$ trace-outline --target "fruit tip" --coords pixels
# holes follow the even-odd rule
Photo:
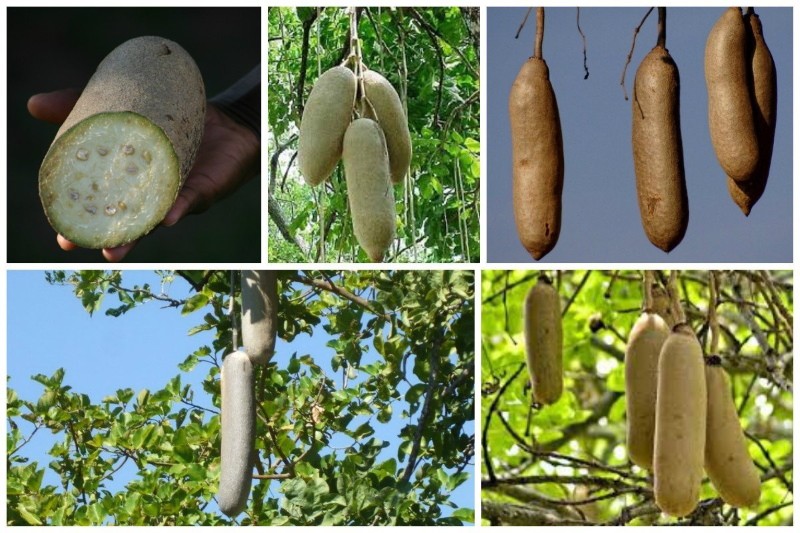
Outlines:
[[[538,261],[544,257],[548,253],[546,252],[540,252],[536,251],[528,250],[529,254],[537,261]]]

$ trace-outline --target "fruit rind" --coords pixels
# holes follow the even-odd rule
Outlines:
[[[543,404],[553,404],[562,396],[563,386],[563,339],[560,300],[557,290],[549,282],[541,278],[529,291],[524,302],[524,331],[527,362],[533,397],[536,402]]]

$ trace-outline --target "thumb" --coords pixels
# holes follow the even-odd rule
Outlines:
[[[51,92],[36,94],[30,97],[27,103],[27,109],[34,118],[55,124],[59,124],[63,122],[75,104],[80,95],[80,91],[76,89],[63,89]]]

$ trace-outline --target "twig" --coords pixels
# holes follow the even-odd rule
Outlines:
[[[622,477],[631,479],[635,481],[646,482],[647,479],[632,474],[629,469],[617,468],[600,463],[596,461],[591,461],[569,456],[554,452],[534,452],[533,455],[539,458],[552,459],[560,462],[557,464],[552,461],[547,461],[557,466],[569,463],[579,465],[588,468],[610,472]]]
[[[576,21],[577,29],[582,39],[583,51],[583,64],[585,73],[584,80],[588,79],[589,75],[587,60],[587,41],[584,33],[581,28],[580,21],[580,7],[576,7]]]
[[[541,451],[552,451],[557,450],[587,428],[593,426],[602,418],[608,415],[609,411],[614,404],[623,394],[619,392],[609,391],[602,395],[589,409],[591,412],[590,416],[581,422],[574,424],[568,426],[562,430],[562,436],[541,446]]]
[[[36,433],[42,426],[35,423],[33,430],[27,439],[23,438],[21,440],[21,444],[12,450],[7,452],[7,457],[10,457],[16,453],[29,442],[31,441],[33,437]],[[9,419],[11,425],[15,427],[15,423]]]
[[[488,476],[491,481],[495,481],[495,476],[489,452],[488,434],[492,416],[496,409],[501,398],[509,386],[526,367],[525,363],[522,363],[510,378],[501,386],[491,404],[484,424],[482,435],[482,446],[484,463],[486,467]]]
[[[660,515],[662,511],[657,506],[653,500],[649,499],[630,506],[624,507],[616,518],[610,521],[601,524],[599,525],[612,526],[619,526],[624,525],[637,518],[652,515]]]
[[[647,18],[653,10],[655,8],[651,7],[646,13],[639,24],[634,30],[634,33],[631,48],[629,52],[624,66],[623,71],[620,82],[620,84],[623,88],[624,98],[627,102],[628,98],[629,100],[625,85],[625,80],[627,68],[631,61],[635,47],[637,37],[640,30]]]
[[[445,67],[444,54],[438,42],[436,33],[418,12],[415,8],[410,8],[410,12],[413,18],[419,22],[425,32],[427,33],[436,53],[438,64],[439,77],[436,95],[436,102],[434,109],[432,125],[435,127],[439,127],[439,119],[441,108],[444,85]],[[457,51],[457,46],[452,48]]]
[[[298,238],[293,235],[290,231],[284,215],[277,201],[273,196],[268,196],[268,211],[270,218],[273,222],[281,235],[286,241],[296,246],[301,252],[304,257],[308,255],[307,245]]]
[[[334,293],[365,308],[375,315],[380,317],[389,318],[389,316],[379,312],[374,308],[368,300],[356,295],[348,290],[338,286],[329,281],[325,281],[313,278],[309,276],[305,277],[298,275],[295,280],[307,285]]]
[[[515,39],[518,39],[521,32],[524,27],[531,12],[533,8],[529,7],[515,35]]]
[[[775,473],[777,478],[782,482],[789,492],[793,492],[793,488],[792,485],[781,472],[769,453],[760,441],[760,440],[756,438],[747,432],[745,432],[745,436],[750,440],[755,443],[770,466]]]
[[[510,331],[510,327],[508,307],[507,302],[508,286],[508,282],[511,270],[507,270],[504,272],[505,276],[505,289],[502,293],[502,303],[504,310],[505,332],[515,347],[517,343]]]
[[[566,316],[569,309],[574,302],[579,293],[586,283],[592,272],[591,270],[587,270],[584,275],[567,302],[561,313],[562,318]]]
[[[416,19],[434,35],[440,40],[444,42],[455,54],[459,56],[463,63],[463,66],[469,70],[474,76],[479,76],[479,73],[477,69],[464,54],[461,47],[457,44],[455,45],[449,42],[439,30],[424,19],[420,13],[414,8],[409,8]]]
[[[489,303],[498,298],[503,298],[506,291],[514,288],[520,285],[523,285],[528,283],[533,279],[539,276],[537,272],[533,272],[530,274],[525,276],[519,280],[513,283],[509,284],[502,290],[482,300],[482,304],[485,305]]]
[[[750,526],[757,525],[759,521],[767,516],[776,512],[784,508],[789,507],[793,505],[793,501],[788,501],[771,507],[753,517],[745,523],[746,526]]]
[[[607,477],[578,475],[574,476],[560,475],[529,475],[510,478],[497,478],[492,482],[488,480],[481,480],[481,487],[483,488],[506,484],[520,485],[554,483],[570,485],[593,485],[601,488],[622,489],[628,489],[632,486],[621,480]]]
[[[301,45],[301,59],[299,71],[299,77],[296,96],[297,100],[296,106],[300,116],[302,116],[304,107],[303,102],[303,94],[306,77],[306,73],[308,57],[308,53],[310,44],[310,31],[313,24],[317,17],[317,10],[314,10],[313,16],[308,19],[302,21],[303,33]]]

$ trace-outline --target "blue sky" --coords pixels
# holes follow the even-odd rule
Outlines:
[[[681,123],[690,214],[688,230],[682,242],[668,255],[649,243],[641,226],[635,191],[631,143],[631,101],[624,99],[620,81],[634,31],[648,8],[581,8],[581,26],[587,40],[589,78],[584,80],[582,42],[576,27],[576,8],[546,8],[543,55],[548,64],[561,115],[565,157],[562,227],[558,244],[542,261],[549,262],[792,262],[792,191],[793,41],[791,8],[757,8],[778,72],[778,120],[771,171],[766,191],[747,218],[728,196],[725,177],[712,150],[707,125],[707,96],[702,66],[707,33],[725,8],[667,8],[667,47],[679,68],[681,84]],[[534,262],[518,242],[511,206],[511,147],[508,120],[508,93],[521,66],[532,53],[536,19],[533,12],[518,40],[513,38],[528,8],[487,8],[487,174],[487,254],[489,262]],[[626,78],[627,93],[632,94],[633,77],[642,58],[655,45],[657,14],[654,10],[640,32]]]
[[[212,335],[207,332],[189,336],[188,331],[202,320],[204,309],[186,316],[172,308],[162,308],[162,304],[154,301],[139,307],[118,318],[107,317],[104,310],[117,304],[116,296],[106,297],[103,308],[90,317],[72,292],[71,287],[48,285],[42,271],[8,271],[7,372],[11,379],[8,384],[22,399],[37,400],[43,387],[29,378],[36,374],[52,375],[61,366],[67,371],[64,381],[75,392],[88,394],[94,403],[122,388],[158,390],[180,371],[176,366],[202,345],[211,345]],[[299,335],[291,346],[279,339],[275,359],[281,367],[287,363],[292,353],[311,354],[337,384],[341,384],[341,372],[334,373],[329,365],[335,351],[325,345],[331,338],[319,325],[312,336]],[[43,464],[49,462],[46,453],[55,440],[49,435],[40,431],[24,450],[24,455]],[[189,374],[182,374],[182,383],[191,384],[195,394],[195,403],[211,408],[210,396],[205,395],[200,384],[208,369],[202,363]],[[123,284],[127,287],[149,283],[154,291],[158,291],[160,278],[151,271],[124,271]],[[461,507],[474,508],[474,485],[468,481],[453,494],[453,500]],[[189,285],[177,277],[175,282],[165,290],[174,298],[185,298],[189,293]],[[390,442],[398,432],[402,421],[396,419],[375,435]],[[113,490],[121,490],[126,479],[118,475]],[[396,456],[396,445],[382,452],[387,458]],[[56,476],[47,472],[44,483],[57,484]],[[371,349],[363,358],[364,364],[378,355]],[[278,484],[273,484],[272,495],[278,497]],[[350,443],[336,439],[335,445]],[[25,434],[30,428],[20,427]],[[363,421],[354,420],[354,427]],[[471,423],[467,431],[474,431]]]

